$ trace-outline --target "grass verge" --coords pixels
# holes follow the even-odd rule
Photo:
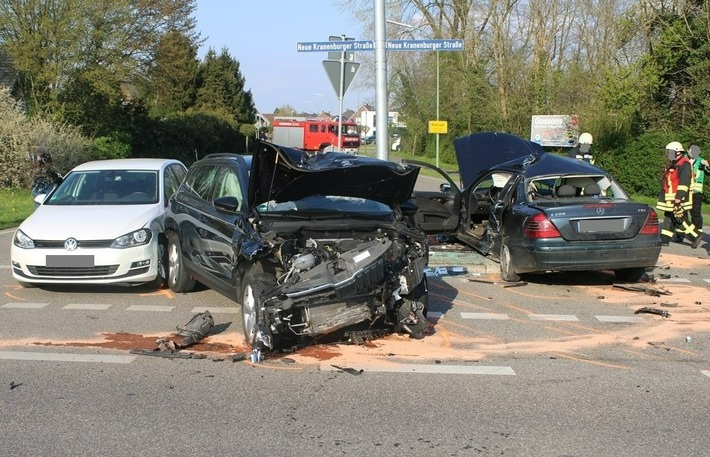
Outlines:
[[[0,188],[0,229],[4,229],[17,226],[32,213],[34,209],[34,205],[30,189],[8,189]]]

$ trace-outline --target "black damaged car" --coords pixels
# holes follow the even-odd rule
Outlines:
[[[646,204],[633,201],[611,174],[585,161],[545,152],[538,144],[510,134],[499,132],[480,132],[456,139],[454,143],[462,185],[460,189],[449,175],[440,169],[423,163],[410,162],[433,168],[440,174],[444,182],[439,191],[415,191],[415,201],[419,209],[415,218],[418,226],[425,230],[451,236],[484,254],[500,261],[501,278],[506,281],[519,281],[520,275],[532,273],[612,270],[619,280],[633,282],[641,278],[647,268],[655,266],[661,251],[659,221],[654,209]]]
[[[361,156],[335,152],[316,155],[259,141],[251,158],[232,154],[211,155],[193,164],[178,191],[171,197],[165,223],[168,241],[169,287],[176,292],[189,292],[198,281],[241,304],[245,339],[255,349],[278,347],[305,337],[327,334],[362,322],[381,323],[388,329],[420,338],[426,328],[427,286],[424,270],[428,260],[427,235],[412,225],[415,211],[411,199],[419,168]]]

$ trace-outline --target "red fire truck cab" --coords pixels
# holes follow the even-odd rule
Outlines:
[[[360,136],[357,124],[351,121],[342,121],[341,140],[342,144],[338,148],[338,121],[285,119],[274,119],[272,142],[279,145],[302,149],[314,153],[321,153],[333,150],[357,154],[360,146]]]

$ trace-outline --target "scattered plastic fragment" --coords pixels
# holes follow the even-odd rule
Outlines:
[[[662,310],[648,307],[644,307],[635,311],[635,314],[644,313],[654,314],[659,315],[665,318],[669,318],[670,314],[666,310]]]
[[[340,371],[346,372],[353,375],[359,375],[363,373],[364,371],[363,369],[357,370],[352,368],[346,367],[342,367],[335,365],[330,365],[334,368],[335,368]]]
[[[465,267],[459,266],[442,266],[431,268],[429,267],[424,269],[424,273],[428,276],[445,276],[460,275],[467,274],[469,270]]]

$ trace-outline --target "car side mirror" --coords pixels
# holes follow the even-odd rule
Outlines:
[[[451,185],[448,183],[444,183],[440,184],[440,192],[445,193],[450,193],[451,191]]]
[[[216,199],[213,201],[213,205],[218,208],[228,211],[232,212],[236,212],[239,208],[239,201],[236,197],[232,196],[225,196]]]

